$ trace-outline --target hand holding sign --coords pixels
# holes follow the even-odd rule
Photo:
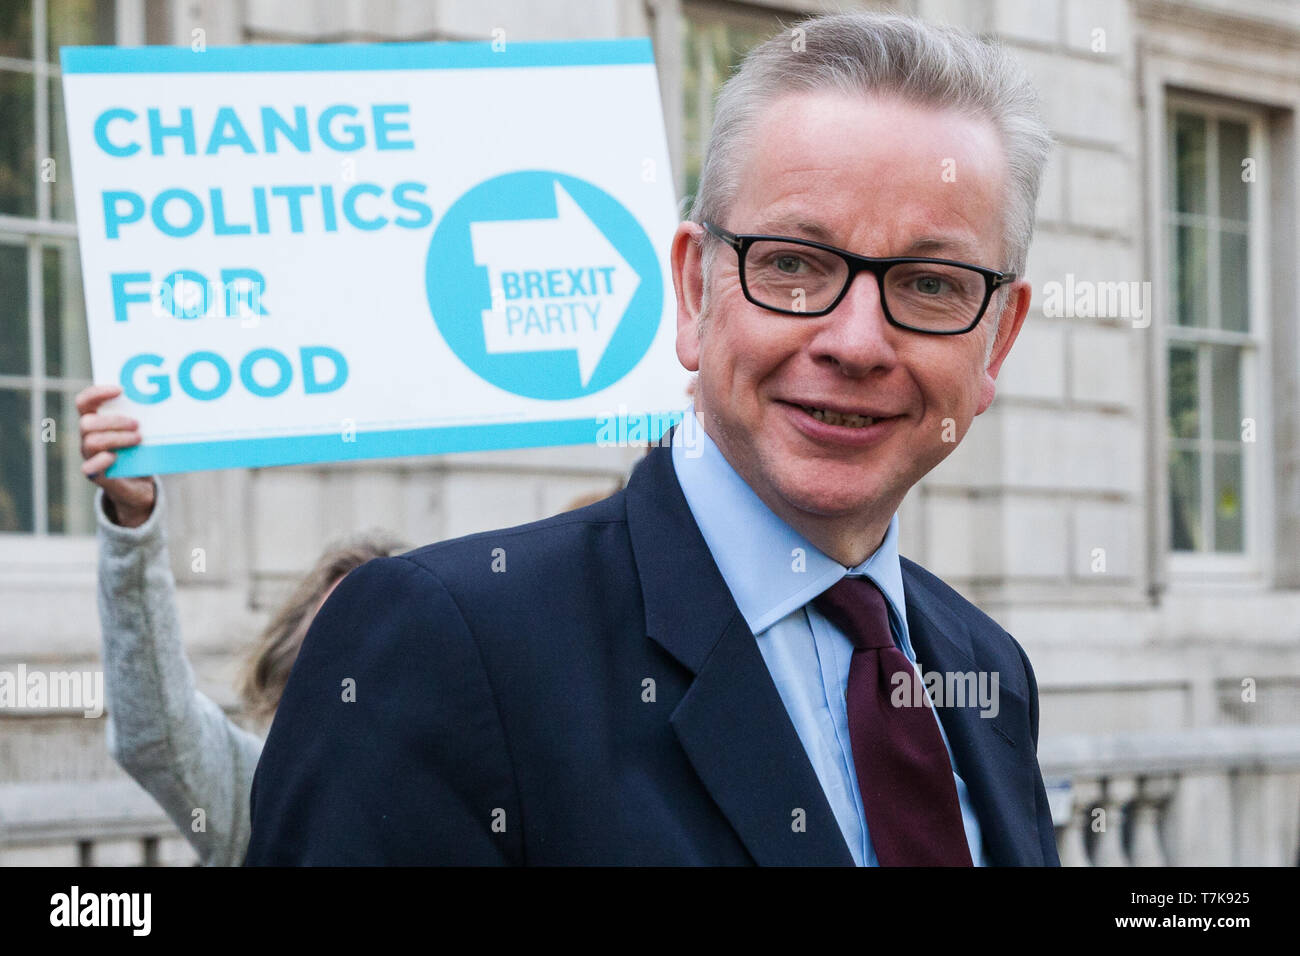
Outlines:
[[[103,489],[112,506],[118,524],[128,527],[139,527],[152,513],[156,495],[153,477],[108,478],[103,474],[115,461],[119,450],[137,445],[141,439],[137,421],[127,416],[100,412],[103,403],[119,395],[122,390],[119,386],[91,385],[77,394],[75,402],[79,415],[80,447],[83,458],[82,473]]]

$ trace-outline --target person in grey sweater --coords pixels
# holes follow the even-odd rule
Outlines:
[[[166,502],[162,484],[152,477],[108,478],[103,475],[120,449],[139,443],[138,423],[127,416],[99,412],[100,405],[121,392],[120,386],[89,386],[77,396],[84,474],[100,488],[95,494],[98,552],[98,605],[101,623],[107,722],[108,752],[159,804],[184,835],[205,866],[241,865],[250,836],[250,791],[263,740],[235,724],[215,702],[199,691],[180,636],[174,582],[165,538]],[[347,539],[329,548],[267,625],[247,661],[240,686],[245,711],[258,722],[269,722],[314,614],[343,576],[365,561],[406,550],[397,540],[378,532]]]

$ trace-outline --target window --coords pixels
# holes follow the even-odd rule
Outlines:
[[[1261,318],[1262,259],[1259,157],[1263,154],[1261,117],[1229,108],[1171,99],[1167,116],[1168,189],[1165,201],[1171,304],[1166,336],[1169,547],[1174,553],[1246,557],[1254,550],[1255,525],[1261,512],[1256,438],[1263,439],[1260,402],[1263,392],[1258,381],[1266,323]]]
[[[64,45],[112,43],[114,36],[113,4],[86,0],[0,0],[0,511],[0,533],[88,533],[93,529],[92,486],[81,478],[74,395],[91,379],[59,68],[59,48]]]
[[[686,204],[687,209],[698,187],[703,156],[712,124],[714,100],[720,87],[731,75],[749,49],[784,29],[783,20],[795,21],[798,14],[779,18],[775,13],[749,12],[702,3],[687,3],[681,17],[683,118],[683,156]]]

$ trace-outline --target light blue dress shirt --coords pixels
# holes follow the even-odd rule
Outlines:
[[[861,801],[849,737],[846,690],[853,647],[849,639],[808,603],[846,575],[869,577],[886,596],[894,639],[916,668],[916,658],[908,634],[901,569],[897,550],[898,520],[896,513],[880,546],[864,563],[849,569],[824,554],[770,510],[737,473],[701,427],[694,428],[697,444],[689,450],[681,441],[672,445],[673,466],[688,504],[724,580],[750,628],[856,863],[861,866],[878,866]],[[940,732],[948,750],[970,852],[976,866],[984,865],[980,832],[965,783],[958,773],[941,721]],[[693,404],[684,414],[695,415]]]

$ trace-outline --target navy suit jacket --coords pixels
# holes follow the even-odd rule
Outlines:
[[[756,644],[694,522],[665,446],[639,462],[625,490],[588,507],[522,526],[463,537],[364,565],[347,576],[317,614],[287,685],[253,781],[249,865],[448,864],[853,864],[850,852]],[[902,560],[909,633],[923,671],[998,671],[1001,708],[992,719],[972,707],[939,709],[957,765],[970,791],[990,865],[1058,865],[1053,828],[1036,754],[1039,703],[1033,671],[1021,647],[998,625],[919,565]]]

